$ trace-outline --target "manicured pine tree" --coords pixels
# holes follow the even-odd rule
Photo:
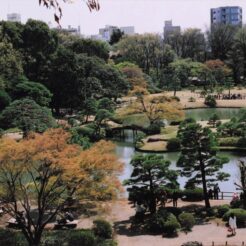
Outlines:
[[[186,120],[181,124],[178,132],[178,136],[181,141],[181,154],[179,159],[177,165],[182,168],[181,175],[189,178],[189,181],[195,184],[202,184],[202,185],[206,208],[210,208],[210,203],[208,195],[208,186],[212,185],[216,182],[221,181],[225,181],[230,175],[219,170],[223,167],[223,164],[228,162],[227,158],[218,157],[216,151],[216,143],[215,136],[209,128],[204,128],[193,120]]]

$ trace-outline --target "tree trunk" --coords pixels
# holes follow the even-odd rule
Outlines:
[[[174,90],[174,96],[176,96],[176,87]]]
[[[207,191],[206,177],[205,172],[204,165],[201,159],[200,161],[201,173],[202,179],[203,191],[205,203],[205,207],[208,208],[212,207],[210,205],[210,203]]]

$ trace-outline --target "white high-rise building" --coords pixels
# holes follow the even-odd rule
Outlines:
[[[7,21],[16,22],[21,22],[21,15],[17,13],[9,13],[11,14],[7,14]]]

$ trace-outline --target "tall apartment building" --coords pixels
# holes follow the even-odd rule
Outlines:
[[[166,22],[165,20],[164,31],[164,38],[165,38],[172,34],[176,33],[180,33],[181,31],[181,27],[179,26],[173,26],[172,24],[172,20],[167,20]]]
[[[236,26],[242,26],[242,8],[238,6],[227,6],[223,7],[213,8],[210,10],[211,22],[211,27],[212,25],[221,24],[230,24]]]
[[[9,13],[11,14],[7,14],[7,21],[16,22],[21,22],[21,15],[17,13]]]

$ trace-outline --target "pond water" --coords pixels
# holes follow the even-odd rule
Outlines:
[[[221,119],[229,119],[238,115],[240,109],[238,108],[203,108],[199,109],[191,109],[185,110],[185,114],[186,118],[193,118],[196,120],[208,120],[212,115],[216,113],[219,117]]]
[[[224,165],[222,171],[229,173],[231,175],[228,181],[218,182],[221,191],[233,192],[237,190],[233,182],[239,182],[239,171],[237,167],[238,159],[243,158],[243,153],[223,151],[217,154],[228,157],[230,161]],[[120,179],[122,181],[130,177],[133,169],[130,163],[131,159],[136,152],[133,144],[132,138],[132,134],[130,130],[125,131],[126,139],[124,142],[115,142],[116,146],[116,152],[119,158],[124,164],[125,167]],[[204,120],[208,119],[211,114],[216,113],[221,117],[221,119],[235,116],[239,111],[239,109],[212,109],[195,109],[186,111],[186,116],[188,117],[192,116],[198,120],[204,119]],[[177,169],[176,165],[176,161],[177,161],[179,157],[179,153],[175,152],[171,153],[165,153],[160,155],[164,155],[165,159],[170,160],[171,164],[171,168]],[[179,177],[178,182],[180,183],[180,187],[183,188],[188,178],[183,177]]]

